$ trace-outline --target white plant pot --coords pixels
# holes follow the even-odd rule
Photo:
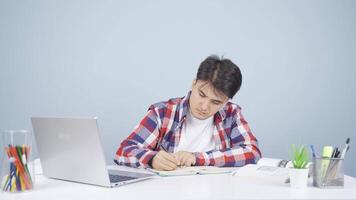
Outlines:
[[[309,170],[308,168],[304,169],[289,168],[290,183],[292,188],[296,188],[301,189],[306,188],[308,183],[308,174]]]

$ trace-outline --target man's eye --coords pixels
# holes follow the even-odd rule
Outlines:
[[[202,97],[204,97],[206,96],[202,93],[200,93],[198,94]]]
[[[214,105],[219,105],[221,103],[217,102],[213,102]]]

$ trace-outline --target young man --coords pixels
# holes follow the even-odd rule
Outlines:
[[[133,131],[121,144],[117,152],[114,160],[117,164],[138,167],[151,167],[158,170],[173,170],[180,166],[202,165],[221,166],[243,166],[243,165],[257,162],[261,156],[257,141],[241,113],[241,107],[229,101],[239,91],[242,81],[242,76],[239,68],[232,62],[228,59],[221,59],[216,56],[210,56],[201,63],[197,73],[196,79],[193,81],[191,90],[185,97],[179,98],[174,98],[167,101],[154,104],[150,106],[146,115]]]

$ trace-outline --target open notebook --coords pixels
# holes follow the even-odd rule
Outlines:
[[[161,176],[175,176],[205,174],[215,174],[230,173],[235,176],[248,177],[259,177],[274,178],[286,180],[288,177],[288,173],[287,168],[292,167],[292,162],[280,159],[270,158],[261,158],[257,164],[252,164],[246,165],[242,167],[226,167],[204,166],[180,167],[178,169],[171,171],[161,171],[149,168],[146,169]]]
[[[194,166],[190,167],[179,167],[178,169],[171,171],[163,171],[152,169],[147,169],[161,176],[177,176],[190,175],[194,175],[201,174],[199,175],[208,174],[216,174],[229,173],[233,172],[236,168],[228,167],[223,167],[205,166]]]

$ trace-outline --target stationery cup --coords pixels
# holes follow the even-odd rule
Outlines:
[[[1,151],[0,149],[1,157],[0,173],[1,187],[2,192],[20,192],[29,190],[33,189],[34,185],[34,163],[31,156],[32,148],[32,135],[30,131],[26,130],[9,130],[1,132]]]
[[[324,157],[320,158],[314,158],[313,161],[313,186],[323,188],[343,188],[344,184],[344,159],[338,158],[333,158]]]

